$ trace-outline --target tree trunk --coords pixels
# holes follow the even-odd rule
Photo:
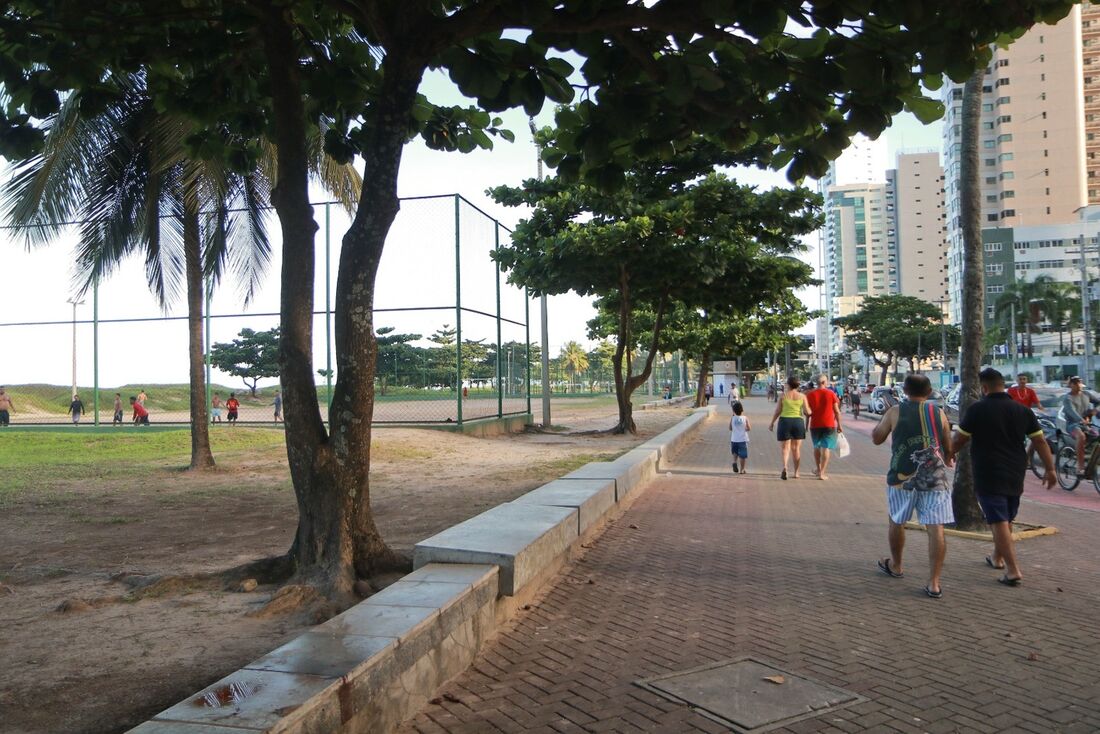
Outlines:
[[[695,402],[695,407],[704,407],[707,403],[705,395],[706,384],[710,373],[708,366],[710,363],[710,351],[705,349],[701,357],[700,373]]]
[[[205,372],[203,330],[204,293],[200,230],[197,197],[188,192],[185,196],[183,229],[187,309],[188,313],[191,440],[191,454],[190,469],[197,470],[213,468],[215,463],[210,447]]]
[[[889,360],[885,361],[881,361],[875,360],[876,365],[880,366],[882,371],[881,372],[879,386],[885,386],[888,373],[891,362]]]
[[[984,290],[983,251],[981,233],[981,202],[978,141],[980,134],[982,87],[984,72],[983,68],[976,71],[965,84],[962,104],[961,216],[963,239],[963,320],[961,325],[962,339],[960,374],[961,385],[959,401],[961,414],[980,397],[978,378],[981,365],[984,330]],[[968,446],[958,455],[952,497],[956,527],[960,529],[985,529],[985,523],[973,490],[973,475]]]
[[[370,443],[376,349],[372,315],[375,274],[388,230],[397,212],[396,179],[407,128],[406,112],[414,99],[423,69],[407,70],[392,55],[386,58],[387,71],[371,138],[365,147],[370,152],[358,211],[344,239],[339,268],[334,319],[338,377],[332,397],[329,434],[322,419],[313,377],[312,337],[315,266],[314,236],[318,229],[309,200],[309,156],[306,147],[306,117],[297,63],[298,54],[286,18],[278,8],[271,8],[264,29],[264,47],[272,77],[272,104],[279,173],[271,198],[279,216],[283,245],[280,362],[286,421],[287,453],[299,511],[298,529],[290,551],[298,581],[319,587],[329,599],[352,601],[356,578],[397,566],[401,562],[383,540],[374,523],[369,500]]]

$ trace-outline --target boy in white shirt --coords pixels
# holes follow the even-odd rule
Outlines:
[[[734,473],[747,474],[746,466],[748,455],[748,446],[749,438],[748,434],[751,429],[747,416],[743,416],[743,404],[739,401],[733,404],[733,416],[730,421],[731,441],[731,452],[734,457],[732,468]]]

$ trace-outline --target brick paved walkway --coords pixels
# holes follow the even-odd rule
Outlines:
[[[1100,516],[1093,512],[1025,502],[1020,520],[1057,525],[1060,535],[1024,541],[1019,548],[1026,584],[1016,590],[999,585],[982,560],[990,548],[978,541],[950,538],[941,600],[930,600],[921,593],[927,567],[925,537],[909,532],[904,579],[890,579],[876,570],[875,560],[886,555],[884,501],[880,479],[887,455],[860,431],[850,431],[854,455],[833,465],[828,483],[809,478],[813,460],[803,464],[803,480],[782,482],[777,478],[778,450],[767,429],[766,403],[758,398],[747,403],[754,425],[750,477],[733,476],[729,471],[725,408],[622,518],[491,643],[469,671],[439,691],[448,694],[405,725],[402,732],[711,732],[728,730],[682,705],[669,702],[634,685],[635,680],[747,655],[865,696],[868,701],[787,726],[781,732],[1100,732]]]

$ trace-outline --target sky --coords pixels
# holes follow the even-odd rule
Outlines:
[[[0,234],[0,272],[5,275],[0,300],[0,384],[70,383],[73,357],[73,255],[75,240],[71,233],[46,246],[28,251],[19,238],[4,230]],[[454,242],[454,197],[406,201],[390,235],[379,274],[376,308],[389,309],[378,314],[375,324],[426,337],[437,329],[455,324]],[[164,312],[149,293],[141,259],[131,259],[100,284],[98,297],[99,335],[99,385],[104,386],[183,382],[187,377],[185,308],[180,298]],[[524,212],[496,205],[484,191],[500,184],[515,185],[536,174],[536,151],[522,110],[500,114],[516,136],[515,144],[498,139],[493,150],[467,154],[434,152],[417,141],[407,145],[399,179],[399,196],[411,198],[460,193],[469,203],[511,228]],[[228,278],[216,289],[211,309],[214,314],[249,313],[247,317],[214,319],[211,342],[230,341],[243,326],[261,331],[278,325],[278,223],[273,214],[267,223],[276,253],[263,285],[246,308],[234,279]],[[460,213],[463,307],[491,313],[495,310],[495,270],[487,256],[495,235],[491,220],[463,202]],[[549,341],[552,354],[570,339],[587,343],[585,323],[592,315],[591,300],[570,294],[549,297]],[[325,241],[330,243],[333,289],[340,238],[348,225],[347,215],[332,206],[326,230],[324,208],[319,206],[317,308],[323,311],[325,300]],[[886,132],[891,161],[897,149],[939,147],[940,125],[925,126],[905,114]],[[76,309],[76,368],[79,385],[93,384],[92,293]],[[450,104],[464,101],[442,74],[432,71],[421,88],[436,102]],[[495,320],[467,313],[463,317],[463,337],[495,341]],[[738,180],[764,188],[789,185],[781,172],[738,169],[732,173]],[[502,284],[502,310],[506,319],[524,321],[523,294]],[[325,320],[316,319],[315,368],[326,366]],[[539,341],[539,308],[535,300],[530,309],[531,341]],[[506,322],[503,340],[523,341],[524,328]],[[811,236],[803,259],[818,267],[817,237]],[[799,294],[811,309],[821,307],[817,288]],[[540,126],[553,122],[549,103],[535,121]],[[112,319],[148,319],[166,315],[175,320],[103,323]],[[232,387],[237,379],[214,372],[214,381]],[[316,190],[314,201],[325,201],[324,192]],[[435,311],[410,311],[431,306]]]

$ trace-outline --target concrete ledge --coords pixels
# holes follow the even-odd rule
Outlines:
[[[694,401],[695,397],[693,393],[692,395],[682,395],[666,400],[649,401],[636,406],[636,409],[643,410],[658,409],[656,408],[667,407],[681,406]]]
[[[708,419],[710,413],[694,411],[689,417],[669,429],[641,444],[638,448],[656,450],[658,454],[658,467],[680,448],[685,441],[695,432],[699,423]]]
[[[413,563],[417,569],[429,563],[458,563],[493,564],[500,567],[500,594],[512,596],[544,567],[566,551],[578,535],[578,510],[572,508],[512,502],[496,506],[415,545]]]
[[[373,428],[397,427],[447,431],[477,437],[489,437],[511,433],[523,432],[533,420],[531,413],[525,413],[499,418],[495,417],[466,420],[461,423],[454,422],[450,423],[372,423]]]
[[[627,452],[612,462],[591,462],[563,476],[561,480],[614,480],[616,487],[616,501],[620,502],[635,490],[653,478],[657,472],[658,451],[653,448],[637,448]]]
[[[237,731],[292,732],[312,734],[352,730],[388,731],[425,704],[429,692],[470,665],[481,645],[495,627],[495,603],[497,595],[497,569],[492,566],[455,565],[442,567],[429,566],[386,589],[172,707],[132,731],[142,734],[207,734]],[[423,691],[423,695],[409,695],[409,691]]]
[[[608,479],[578,480],[565,480],[559,479],[537,488],[514,500],[512,502],[572,508],[578,511],[578,536],[583,536],[588,529],[600,523],[616,505],[615,481]]]

